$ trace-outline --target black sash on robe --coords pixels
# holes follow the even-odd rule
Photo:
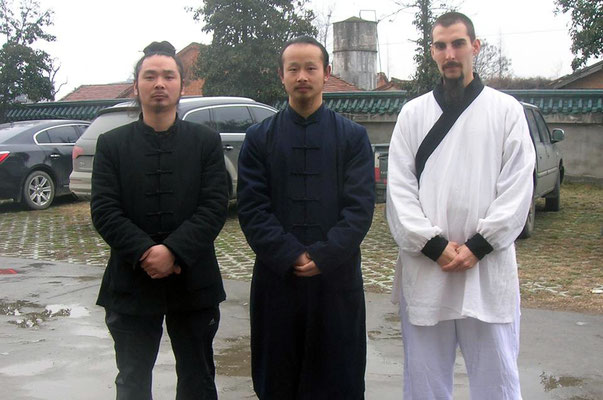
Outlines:
[[[415,161],[417,181],[419,181],[427,160],[442,141],[460,116],[477,97],[485,87],[478,75],[474,72],[474,78],[466,88],[462,102],[457,105],[446,104],[444,97],[443,83],[438,84],[433,92],[435,98],[443,113],[425,137],[420,145],[415,157]]]

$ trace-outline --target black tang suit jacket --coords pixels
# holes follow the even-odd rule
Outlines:
[[[101,286],[97,304],[121,313],[132,314],[152,314],[165,313],[169,310],[191,310],[214,306],[226,298],[215,253],[214,240],[225,223],[228,197],[226,173],[220,136],[210,128],[177,119],[168,131],[158,133],[139,120],[101,135],[98,139],[92,177],[91,213],[94,226],[111,248],[111,253]],[[155,280],[151,279],[139,265],[139,259],[146,250],[156,244],[164,244],[175,254],[177,264],[183,269],[181,274]]]

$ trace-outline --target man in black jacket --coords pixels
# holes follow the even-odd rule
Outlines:
[[[361,268],[360,244],[370,227],[374,208],[374,176],[372,151],[365,128],[328,109],[323,103],[322,92],[331,70],[326,49],[313,38],[301,36],[286,43],[281,52],[279,74],[289,98],[287,109],[249,128],[239,156],[238,177],[238,216],[243,231],[256,256],[251,287],[250,303],[252,374],[255,392],[260,400],[359,400],[364,398],[364,380],[366,360],[365,306]]]
[[[226,174],[220,137],[214,130],[181,120],[177,116],[177,107],[182,91],[182,65],[175,55],[175,49],[167,42],[154,42],[145,48],[144,55],[136,65],[134,89],[142,111],[139,120],[101,135],[98,140],[92,177],[91,213],[94,226],[111,248],[111,255],[103,278],[97,304],[106,308],[106,322],[114,340],[118,373],[116,383],[118,399],[151,399],[152,371],[158,352],[164,316],[175,356],[178,379],[176,399],[217,399],[212,344],[220,319],[218,304],[226,298],[214,250],[214,241],[225,221],[228,197]]]

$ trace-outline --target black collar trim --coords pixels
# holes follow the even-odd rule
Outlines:
[[[297,113],[288,103],[286,110],[288,117],[295,123],[303,126],[307,126],[311,124],[320,122],[321,117],[325,108],[324,101],[319,108],[307,118],[305,118]]]
[[[173,124],[165,131],[160,132],[156,131],[145,123],[144,122],[142,113],[140,113],[137,123],[138,126],[144,133],[153,134],[164,136],[171,134],[176,133],[181,122],[181,121],[177,113]]]
[[[484,86],[478,74],[474,72],[474,79],[466,86],[462,102],[457,106],[453,106],[446,104],[444,94],[443,81],[441,78],[440,82],[433,91],[433,94],[437,102],[440,107],[444,112],[449,111],[454,111],[454,109],[461,110],[465,110],[475,99],[480,94],[484,87]]]

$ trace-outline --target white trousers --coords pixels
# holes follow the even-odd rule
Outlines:
[[[405,297],[401,295],[400,310],[404,348],[404,400],[452,400],[453,372],[457,345],[460,346],[466,364],[472,400],[521,400],[518,368],[520,313],[518,305],[514,323],[498,324],[488,323],[472,318],[442,321],[434,326],[417,326],[409,323]]]

